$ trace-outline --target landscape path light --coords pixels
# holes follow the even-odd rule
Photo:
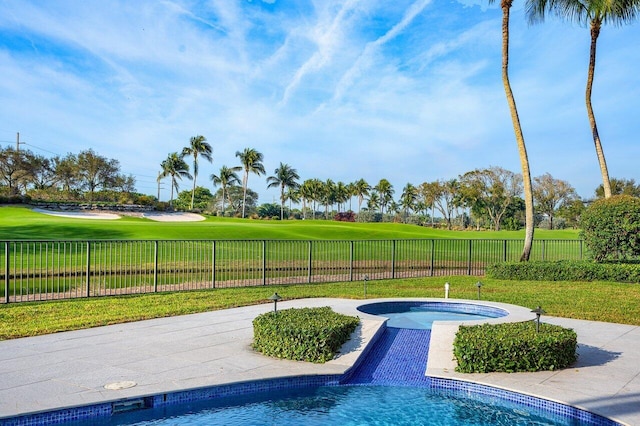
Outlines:
[[[369,279],[368,275],[364,275],[363,280],[364,294],[365,299],[367,295],[367,283]]]
[[[480,300],[481,298],[481,292],[482,282],[478,281],[476,284],[477,290],[477,299]]]
[[[448,299],[449,297],[449,292],[450,286],[449,282],[446,282],[444,286],[445,290],[445,299]]]
[[[539,332],[540,324],[540,319],[541,315],[546,313],[539,305],[537,308],[531,311],[531,312],[536,314],[536,331]]]
[[[277,314],[277,302],[280,300],[282,300],[282,298],[277,292],[268,298],[274,302],[274,313]]]

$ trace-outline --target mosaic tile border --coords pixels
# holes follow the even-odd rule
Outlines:
[[[437,389],[446,394],[456,395],[470,397],[481,395],[490,399],[497,403],[506,401],[524,405],[530,409],[536,414],[545,415],[550,413],[572,422],[576,422],[581,425],[606,426],[623,426],[622,424],[608,418],[576,407],[545,399],[472,382],[467,382],[453,379],[435,378],[430,378],[432,388]]]

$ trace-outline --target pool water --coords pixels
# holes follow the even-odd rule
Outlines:
[[[329,386],[325,387],[289,390],[238,397],[221,398],[217,400],[116,415],[103,424],[94,420],[91,424],[108,425],[130,425],[145,426],[174,425],[178,426],[193,425],[321,425],[440,425],[444,426],[463,425],[469,426],[520,425],[534,426],[541,425],[567,425],[576,424],[567,419],[546,417],[536,414],[528,414],[524,408],[512,403],[470,399],[424,388],[373,386]]]
[[[363,312],[388,318],[387,327],[410,329],[430,330],[434,321],[460,321],[483,320],[504,316],[508,313],[500,309],[486,306],[457,303],[423,302],[381,302],[361,306],[357,309]]]

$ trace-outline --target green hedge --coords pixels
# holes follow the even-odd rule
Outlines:
[[[340,348],[348,339],[359,323],[359,318],[339,314],[333,311],[329,307],[314,308],[290,309],[263,314],[255,318],[253,322],[254,332],[253,348],[266,355],[281,358],[319,363],[323,363],[333,358]]]
[[[509,280],[568,281],[608,281],[617,282],[640,283],[640,263],[598,263],[586,260],[587,261],[540,261],[501,263],[488,266],[486,270],[486,276],[491,278]]]
[[[536,331],[536,325],[534,321],[517,323],[489,324],[474,326],[461,326],[454,340],[454,356],[458,363],[455,371],[467,373],[508,372],[528,372],[552,370],[556,370],[568,367],[577,360],[577,334],[572,330],[553,325],[541,323],[539,332]]]

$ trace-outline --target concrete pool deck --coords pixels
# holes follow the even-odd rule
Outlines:
[[[355,309],[362,304],[399,299],[352,300],[342,299],[305,299],[279,302],[278,308],[331,306],[335,311],[361,317],[362,324],[338,358],[324,365],[273,359],[255,353],[250,347],[253,332],[251,322],[255,316],[273,309],[273,304],[268,304],[115,325],[0,342],[0,419],[25,414],[230,383],[281,377],[305,375],[340,374],[348,370],[383,324],[384,319],[359,312]],[[442,362],[428,363],[427,375],[471,381],[562,402],[597,413],[629,425],[640,425],[640,327],[543,316],[543,321],[572,328],[578,333],[579,361],[571,368],[554,372],[522,373],[458,374]],[[437,347],[437,327],[432,334],[431,346]],[[409,300],[444,300],[444,299],[413,299]],[[460,302],[456,299],[445,299],[449,302]]]

